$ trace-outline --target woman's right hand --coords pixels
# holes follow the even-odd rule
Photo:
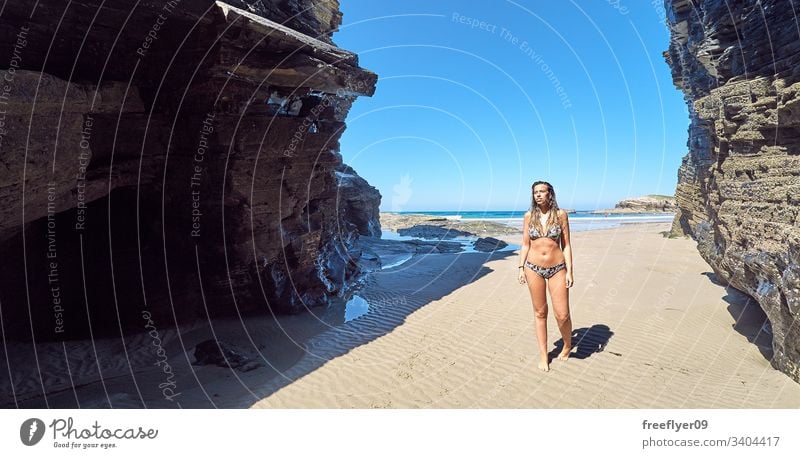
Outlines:
[[[521,285],[522,284],[526,283],[524,268],[518,268],[519,273],[518,274],[518,281]]]

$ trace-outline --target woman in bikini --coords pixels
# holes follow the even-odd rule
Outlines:
[[[547,349],[547,321],[548,311],[545,288],[549,289],[554,312],[564,345],[558,359],[567,360],[572,347],[571,337],[572,327],[569,309],[569,300],[568,289],[573,285],[572,258],[568,218],[566,212],[558,208],[555,192],[551,184],[541,181],[532,184],[532,196],[531,209],[525,214],[523,228],[523,239],[518,266],[518,279],[521,284],[527,283],[534,308],[536,331],[540,353],[539,369],[549,372],[549,361]]]

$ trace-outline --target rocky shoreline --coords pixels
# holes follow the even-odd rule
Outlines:
[[[506,242],[495,237],[517,235],[519,231],[506,225],[491,221],[466,221],[421,214],[380,213],[380,226],[383,230],[395,232],[401,237],[411,237],[415,239],[403,240],[362,235],[357,242],[357,246],[361,253],[361,263],[363,270],[376,271],[401,264],[414,256],[433,254],[476,252],[488,253],[514,248]]]
[[[407,234],[425,238],[435,238],[439,234],[448,230],[461,232],[465,235],[485,236],[506,235],[512,235],[519,234],[518,230],[501,223],[484,220],[470,220],[452,219],[422,214],[405,214],[382,212],[379,215],[382,228],[393,231],[414,229],[414,233]],[[426,232],[432,235],[426,237]]]
[[[647,195],[647,196],[625,199],[617,203],[613,209],[604,209],[592,211],[593,214],[639,214],[662,213],[676,213],[678,210],[674,196],[658,195]]]

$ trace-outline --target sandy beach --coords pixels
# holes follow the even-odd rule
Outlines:
[[[297,379],[252,405],[259,408],[336,407],[535,408],[800,408],[800,386],[769,365],[771,335],[762,332],[763,314],[747,296],[715,283],[713,273],[697,252],[693,240],[663,238],[669,224],[637,224],[609,230],[574,233],[575,286],[571,291],[571,312],[578,350],[568,362],[554,361],[548,374],[538,371],[532,309],[527,289],[516,281],[517,252],[502,257],[473,254],[431,256],[379,274],[361,295],[371,301],[385,301],[389,304],[332,332],[326,340],[340,346],[335,357],[320,364],[312,353],[303,357],[296,367],[318,366],[314,371],[291,370],[286,374]],[[342,352],[370,321],[389,321],[398,325],[369,342]],[[548,326],[550,347],[557,353],[560,338],[551,313]]]
[[[37,359],[30,344],[13,344],[8,350],[14,383],[0,386],[5,407],[79,407],[368,408],[800,408],[800,385],[770,366],[771,336],[761,328],[765,318],[756,304],[741,293],[718,284],[690,239],[668,239],[661,234],[670,224],[625,224],[619,228],[573,233],[575,285],[570,294],[576,349],[570,361],[552,361],[550,373],[538,371],[532,308],[527,287],[516,282],[518,251],[418,254],[405,263],[371,274],[359,295],[369,306],[369,312],[349,320],[343,306],[315,309],[302,315],[221,320],[180,330],[159,328],[157,342],[165,358],[158,359],[151,334],[126,338],[36,345]],[[253,354],[261,367],[246,372],[210,365],[194,365],[194,345],[213,337]],[[551,312],[548,326],[551,355],[560,351],[560,338]],[[498,236],[511,244],[520,244],[518,237]],[[41,376],[34,361],[49,369]]]

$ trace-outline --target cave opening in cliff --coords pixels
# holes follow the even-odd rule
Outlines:
[[[155,301],[159,295],[145,297],[145,291],[166,291],[166,286],[160,278],[163,266],[158,208],[152,199],[140,199],[138,207],[136,188],[118,188],[106,196],[86,204],[85,208],[74,208],[42,217],[25,225],[24,230],[3,242],[2,249],[9,261],[0,265],[0,274],[5,279],[0,295],[5,325],[5,336],[16,340],[55,341],[119,335],[121,331],[137,330],[141,320],[141,311],[146,305],[146,300]]]

